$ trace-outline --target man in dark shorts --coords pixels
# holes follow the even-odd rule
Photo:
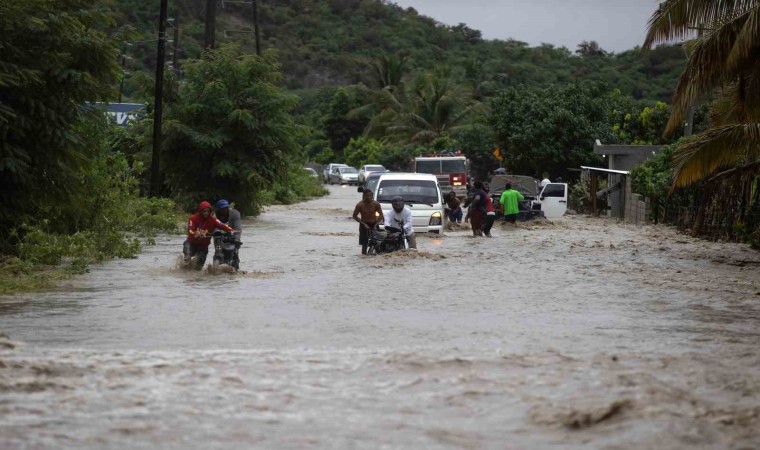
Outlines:
[[[487,194],[483,188],[483,181],[477,180],[474,184],[473,196],[467,199],[464,206],[469,206],[470,220],[473,233],[473,236],[482,236],[483,234],[482,227],[485,220],[487,211],[486,204],[486,200]]]
[[[500,203],[503,207],[504,217],[505,221],[516,225],[516,220],[519,213],[519,202],[524,200],[523,194],[513,189],[510,183],[506,183],[505,189],[500,198]]]
[[[463,214],[460,201],[457,197],[455,191],[451,191],[446,195],[445,200],[447,207],[447,213],[449,222],[461,224],[462,222]]]
[[[379,202],[373,200],[373,192],[370,190],[364,190],[362,200],[356,204],[352,218],[360,223],[359,234],[359,243],[362,247],[362,254],[366,254],[369,232],[384,220],[382,208]]]

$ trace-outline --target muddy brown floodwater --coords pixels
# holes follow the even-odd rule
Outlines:
[[[359,196],[353,188],[330,187],[330,197],[292,206],[270,208],[258,219],[245,221],[240,261],[245,274],[213,276],[174,269],[183,237],[164,237],[134,260],[117,260],[100,265],[54,292],[0,298],[0,375],[0,448],[286,448],[610,448],[760,448],[760,255],[743,245],[703,242],[662,227],[634,227],[607,220],[573,216],[552,222],[536,222],[516,229],[496,225],[493,239],[469,237],[467,231],[448,232],[444,237],[418,237],[420,252],[362,257],[357,244],[357,224],[348,218]]]

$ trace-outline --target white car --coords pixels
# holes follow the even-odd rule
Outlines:
[[[324,182],[325,183],[329,183],[330,179],[330,175],[336,167],[347,167],[347,165],[346,164],[336,163],[329,163],[325,168],[323,172]]]
[[[310,176],[316,178],[318,177],[318,173],[313,168],[307,167],[303,167],[304,171]]]
[[[360,183],[364,183],[368,174],[372,172],[386,172],[387,170],[381,165],[364,165],[359,169],[359,173],[358,178]]]
[[[373,198],[381,204],[384,214],[389,214],[392,207],[391,200],[396,196],[401,196],[412,213],[413,227],[415,232],[430,232],[442,234],[444,229],[444,204],[436,176],[431,174],[409,173],[384,173],[379,178]]]
[[[344,184],[355,185],[359,185],[358,176],[358,172],[356,168],[348,166],[342,166],[338,167],[335,167],[330,174],[328,181],[329,184],[338,184],[342,185]]]

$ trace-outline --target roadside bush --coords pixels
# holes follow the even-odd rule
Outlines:
[[[83,125],[93,152],[93,158],[75,174],[79,189],[69,191],[67,202],[41,203],[31,210],[34,216],[19,212],[17,225],[0,235],[3,248],[12,250],[13,255],[0,256],[0,292],[47,287],[54,280],[85,271],[89,263],[115,257],[124,258],[135,257],[142,247],[139,237],[150,238],[160,232],[177,232],[183,219],[172,200],[140,198],[137,175],[140,168],[132,169],[125,155],[110,148],[112,128],[104,119],[91,121]]]
[[[287,205],[296,203],[300,201],[323,196],[329,193],[323,186],[319,179],[311,176],[298,165],[293,164],[290,168],[287,175],[287,181],[282,183],[276,183],[273,187],[260,193],[262,204],[283,204]]]
[[[575,183],[570,185],[569,190],[568,202],[568,207],[580,214],[591,214],[592,211],[590,181],[582,179]],[[597,203],[598,211],[603,211],[606,207],[606,199],[597,199]],[[598,190],[604,190],[607,186],[607,180],[601,177],[598,182]]]
[[[53,273],[48,272],[44,273],[35,272],[33,264],[16,257],[4,257],[0,256],[0,295],[21,291],[27,291],[51,287],[55,278],[61,278],[65,276],[65,272],[61,271]]]
[[[589,199],[589,189],[587,183],[580,181],[570,186],[569,199],[569,207],[578,213],[581,214],[587,213],[590,209],[588,205]]]

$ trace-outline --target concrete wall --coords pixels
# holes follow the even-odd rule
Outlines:
[[[631,181],[631,177],[625,177],[625,209],[624,220],[625,222],[639,225],[643,225],[647,224],[650,210],[650,204],[649,199],[632,192]]]
[[[608,168],[612,170],[630,171],[636,166],[644,162],[653,156],[652,151],[648,149],[636,153],[627,155],[621,154],[614,154],[606,155],[608,162]]]

